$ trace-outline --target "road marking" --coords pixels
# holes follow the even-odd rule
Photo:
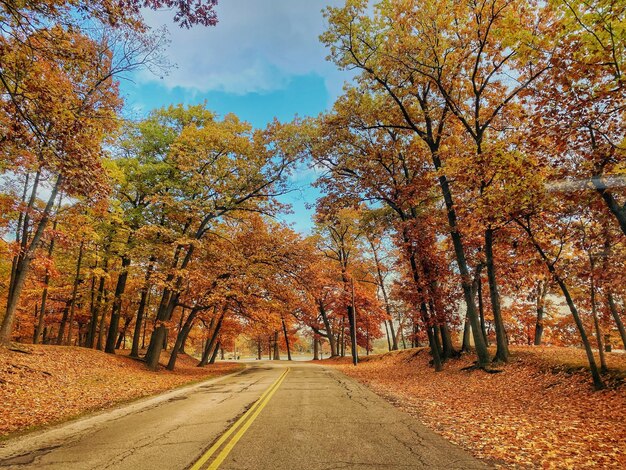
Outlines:
[[[290,369],[288,367],[281,375],[261,396],[245,414],[234,423],[234,425],[225,432],[189,470],[200,470],[212,456],[245,421],[245,423],[232,439],[218,455],[208,468],[210,470],[217,469],[236,444],[269,401],[280,385],[285,378]]]

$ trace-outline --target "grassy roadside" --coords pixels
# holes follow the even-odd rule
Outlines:
[[[497,367],[504,372],[496,374],[461,370],[472,364],[473,357],[465,356],[448,362],[443,372],[436,374],[428,364],[430,357],[426,349],[415,349],[365,357],[358,367],[351,366],[348,358],[322,361],[324,365],[334,366],[346,374],[364,383],[396,406],[416,416],[425,424],[451,441],[467,449],[477,457],[505,468],[626,468],[626,386],[623,381],[626,371],[626,354],[610,354],[609,361],[611,388],[598,392],[593,391],[588,374],[584,369],[584,352],[569,348],[549,348],[513,347],[511,363]]]
[[[112,356],[99,351],[75,347],[21,345],[22,353],[0,347],[0,441],[50,425],[59,423],[186,385],[238,371],[244,366],[237,363],[220,363],[203,368],[196,367],[197,360],[188,356],[179,356],[176,370],[172,372],[163,369],[158,372],[149,371],[143,363],[129,358],[123,354]],[[164,353],[161,362],[166,363],[168,353]]]

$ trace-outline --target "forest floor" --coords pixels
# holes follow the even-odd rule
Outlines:
[[[243,365],[235,363],[221,363],[203,368],[196,367],[197,360],[185,355],[179,355],[175,371],[160,370],[156,372],[149,371],[142,362],[127,357],[128,351],[113,356],[100,351],[77,347],[26,345],[18,345],[20,352],[0,347],[0,435],[0,439],[47,425],[58,423],[92,412],[107,409],[116,405],[210,378],[231,373],[242,369]],[[161,363],[166,364],[169,353],[163,353]]]
[[[420,348],[364,357],[357,367],[352,366],[349,358],[324,360],[323,365],[333,365],[347,375],[360,381],[403,410],[419,418],[425,425],[484,460],[503,468],[626,468],[626,353],[607,354],[610,373],[607,377],[607,390],[594,391],[586,368],[584,351],[571,348],[511,347],[512,357],[509,364],[494,367],[503,372],[494,374],[476,370],[462,370],[472,365],[473,355],[465,355],[446,363],[443,372],[437,373],[429,366],[430,357],[426,349]]]

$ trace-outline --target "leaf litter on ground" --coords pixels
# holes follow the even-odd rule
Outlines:
[[[415,416],[432,429],[454,443],[468,450],[477,457],[503,468],[579,469],[626,468],[626,386],[623,381],[626,370],[626,354],[614,353],[607,355],[612,374],[608,381],[611,387],[600,391],[593,391],[588,372],[584,368],[584,351],[573,348],[548,348],[512,347],[513,356],[510,363],[496,366],[504,372],[497,374],[461,370],[472,364],[473,359],[469,354],[447,362],[443,372],[437,373],[429,366],[430,357],[426,349],[414,349],[367,357],[356,367],[351,365],[348,358],[324,361],[372,388],[377,393],[405,411]]]
[[[152,395],[190,383],[234,372],[242,368],[242,364],[221,362],[202,368],[196,367],[198,360],[186,355],[179,355],[176,370],[172,372],[161,368],[158,372],[149,371],[143,362],[127,357],[128,351],[123,351],[117,355],[106,354],[100,351],[77,347],[29,345],[20,347],[19,351],[0,347],[0,439],[10,434],[64,421],[89,412],[103,410],[124,402]],[[167,353],[163,353],[160,364],[165,364],[168,358]]]

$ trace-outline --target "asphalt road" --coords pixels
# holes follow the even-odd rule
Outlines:
[[[238,374],[211,381],[43,432],[0,443],[0,468],[22,469],[31,468],[60,469],[127,469],[131,470],[202,469],[210,468],[251,470],[258,469],[477,469],[486,467],[468,454],[421,425],[417,420],[395,408],[363,386],[335,371],[314,364],[277,362],[258,362]]]

